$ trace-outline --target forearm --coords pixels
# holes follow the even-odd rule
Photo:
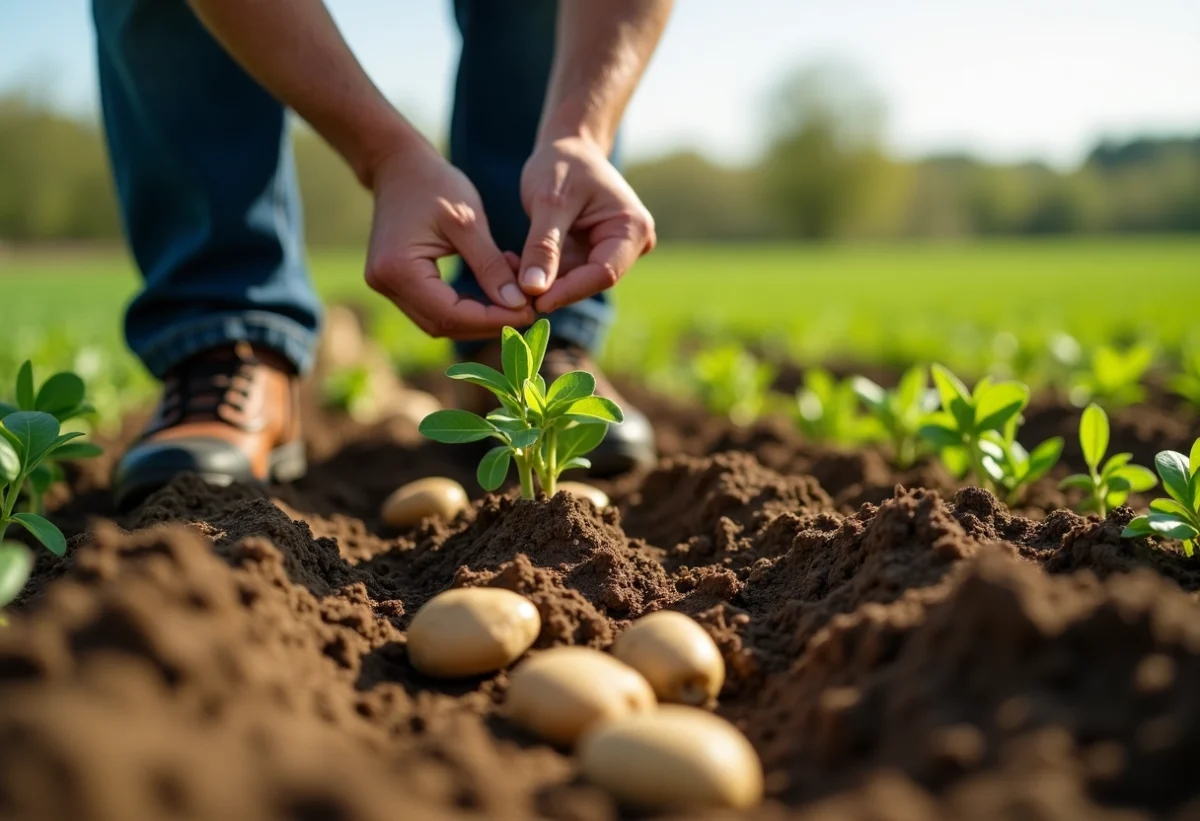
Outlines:
[[[566,137],[581,136],[597,143],[606,153],[610,150],[626,107],[661,37],[674,0],[560,0],[556,53],[538,138],[539,143]]]
[[[292,0],[283,3],[270,0],[188,0],[197,15],[239,64],[272,94],[296,111],[344,157],[363,184],[371,188],[373,171],[381,156],[400,148],[425,144],[424,139],[393,107],[371,81],[343,39],[322,0]]]

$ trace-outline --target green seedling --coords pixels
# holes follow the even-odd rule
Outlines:
[[[1194,554],[1200,534],[1200,438],[1193,443],[1189,456],[1173,451],[1159,452],[1155,459],[1156,470],[1170,498],[1151,501],[1149,514],[1133,519],[1122,533],[1122,537],[1129,538],[1153,535],[1181,540],[1185,555],[1190,557]]]
[[[0,608],[5,607],[17,598],[32,572],[34,561],[32,553],[22,544],[14,542],[0,542]],[[0,616],[0,626],[5,623],[3,616]]]
[[[1181,349],[1181,367],[1179,372],[1170,377],[1168,381],[1168,386],[1171,391],[1188,401],[1194,407],[1200,410],[1200,338],[1194,337]]]
[[[802,434],[811,440],[839,445],[855,445],[883,438],[883,429],[875,418],[861,415],[854,383],[851,379],[839,381],[828,371],[818,366],[805,370],[802,387],[796,392],[796,422]]]
[[[896,465],[901,468],[907,468],[915,462],[920,442],[919,432],[923,419],[938,406],[938,394],[929,389],[926,368],[919,366],[906,371],[895,389],[886,390],[871,380],[861,376],[852,379],[853,390],[884,431],[892,446]]]
[[[1084,491],[1084,496],[1077,509],[1081,512],[1095,512],[1103,518],[1112,509],[1125,503],[1131,492],[1146,492],[1158,484],[1154,473],[1145,467],[1129,464],[1132,453],[1119,453],[1104,461],[1110,438],[1110,427],[1107,415],[1097,404],[1091,404],[1085,410],[1081,419],[1079,434],[1081,447],[1089,473],[1070,475],[1059,484],[1061,489],[1075,488]]]
[[[31,361],[25,361],[18,371],[14,394],[15,404],[0,403],[0,421],[19,412],[38,412],[50,415],[60,425],[65,422],[94,412],[94,408],[85,400],[85,388],[83,380],[72,372],[61,372],[53,375],[36,390]],[[24,477],[22,491],[27,499],[29,512],[40,515],[44,512],[44,496],[52,486],[64,479],[62,463],[67,461],[95,457],[104,452],[97,445],[84,442],[72,442],[45,455]]]
[[[743,426],[752,423],[762,415],[767,401],[768,391],[778,371],[775,366],[759,359],[738,344],[728,344],[702,351],[693,358],[691,370],[692,380],[701,400],[710,412],[727,417],[736,425]]]
[[[17,411],[8,414],[0,423],[0,542],[11,525],[21,526],[53,553],[60,556],[66,552],[65,537],[53,524],[38,513],[27,511],[17,511],[17,501],[25,484],[41,465],[56,456],[68,452],[73,440],[84,435],[79,432],[61,434],[58,420],[50,413],[39,411]]]
[[[447,376],[484,387],[495,395],[502,406],[484,417],[462,410],[439,410],[425,417],[418,428],[426,437],[442,443],[468,443],[494,437],[502,443],[484,455],[476,475],[482,488],[491,492],[501,486],[512,462],[517,466],[523,499],[535,499],[534,476],[545,494],[554,495],[558,478],[565,470],[591,467],[585,456],[602,442],[609,425],[623,422],[622,410],[612,401],[595,395],[596,379],[584,370],[565,373],[548,387],[539,372],[549,340],[550,322],[541,318],[523,335],[509,326],[502,333],[502,372],[478,363],[458,363],[447,369]]]
[[[1016,432],[1019,426],[1019,417],[1014,417],[1007,424],[1003,433],[988,430],[982,434],[979,446],[982,452],[981,464],[996,491],[1002,491],[1007,504],[1014,504],[1022,498],[1027,487],[1050,472],[1060,459],[1064,444],[1062,437],[1053,437],[1041,443],[1031,451],[1026,450],[1016,439]]]
[[[927,417],[920,430],[922,438],[937,450],[945,465],[956,476],[970,475],[976,483],[1004,492],[1010,502],[1015,501],[1029,484],[1045,475],[1057,463],[1063,444],[1061,438],[1051,438],[1028,452],[1016,439],[1022,412],[1028,404],[1030,392],[1027,385],[1013,381],[996,382],[988,377],[981,378],[972,392],[946,367],[934,364],[932,373],[940,402],[940,410]]]
[[[1105,345],[1098,346],[1093,352],[1090,369],[1077,375],[1070,392],[1071,400],[1078,406],[1093,401],[1109,407],[1120,407],[1141,402],[1145,397],[1145,391],[1141,383],[1154,358],[1155,348],[1149,344],[1143,343],[1132,346],[1124,351]]]

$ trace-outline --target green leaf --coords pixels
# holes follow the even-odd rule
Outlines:
[[[1027,406],[1029,399],[1029,389],[1026,385],[1015,382],[1002,382],[989,386],[977,400],[974,417],[976,431],[1001,430]]]
[[[59,435],[41,453],[35,455],[37,460],[43,459],[55,454],[73,440],[77,439],[85,435],[83,432],[74,431]]]
[[[1162,480],[1164,488],[1171,497],[1185,505],[1189,505],[1192,501],[1191,497],[1190,476],[1187,458],[1180,453],[1173,451],[1164,451],[1157,454],[1155,461],[1157,471]]]
[[[1080,424],[1079,435],[1085,461],[1092,471],[1096,471],[1107,450],[1110,436],[1110,429],[1107,415],[1099,406],[1093,403],[1084,410]]]
[[[20,409],[26,411],[35,411],[35,395],[31,361],[27,360],[20,367],[17,378],[15,399]]]
[[[525,430],[530,426],[524,421],[516,417],[507,414],[502,411],[498,410],[488,414],[486,418],[500,430],[510,435]]]
[[[1131,486],[1128,480],[1117,476],[1108,478],[1105,483],[1111,493],[1123,493],[1127,496]]]
[[[477,470],[477,481],[483,489],[490,492],[499,488],[503,483],[509,470],[511,458],[511,450],[506,446],[498,446],[490,450],[482,459]]]
[[[104,449],[94,443],[86,442],[71,442],[56,448],[52,453],[56,461],[63,461],[96,458],[104,453]]]
[[[525,333],[524,339],[530,351],[531,356],[530,373],[535,374],[540,372],[550,337],[550,322],[543,318],[536,321]]]
[[[17,412],[19,409],[18,407],[4,402],[0,402],[0,420],[13,413]]]
[[[2,542],[0,546],[0,607],[7,606],[17,597],[26,584],[34,566],[34,558],[31,552],[22,544],[11,542]]]
[[[1200,532],[1196,527],[1172,514],[1156,513],[1149,514],[1148,521],[1149,527],[1155,534],[1179,540],[1190,540],[1200,536]]]
[[[565,373],[558,377],[550,386],[546,396],[547,404],[553,408],[558,405],[575,401],[592,395],[595,391],[596,381],[592,374],[585,371],[578,370]]]
[[[85,387],[83,380],[75,374],[70,372],[56,373],[46,381],[38,392],[35,401],[35,409],[52,414],[57,417],[72,410],[84,401]]]
[[[1152,471],[1144,467],[1136,465],[1127,465],[1116,470],[1108,477],[1114,479],[1119,478],[1127,482],[1129,490],[1140,493],[1150,490],[1158,484],[1158,479]]]
[[[1028,468],[1025,478],[1029,483],[1046,475],[1057,463],[1060,459],[1064,444],[1064,440],[1060,437],[1054,437],[1041,443],[1029,455]]]
[[[559,469],[559,473],[574,469],[579,469],[586,470],[591,468],[592,464],[590,460],[582,457],[573,457],[560,464]]]
[[[517,396],[521,395],[524,383],[532,374],[532,356],[528,346],[521,334],[511,327],[504,327],[502,334],[502,361],[504,373],[511,385],[514,392]]]
[[[1189,454],[1189,467],[1190,471],[1193,476],[1200,475],[1200,437],[1194,442]]]
[[[908,370],[902,377],[896,389],[897,404],[902,412],[911,409],[918,409],[927,388],[928,380],[924,367],[917,366]]]
[[[589,396],[582,399],[577,400],[567,408],[567,414],[582,421],[598,420],[613,423],[619,423],[623,421],[623,415],[619,407],[609,399],[597,396]]]
[[[919,432],[921,437],[938,449],[962,445],[963,439],[961,433],[955,428],[945,424],[929,423],[921,426]]]
[[[933,364],[932,369],[933,380],[942,402],[943,409],[949,411],[955,399],[959,399],[968,405],[972,404],[970,393],[966,387],[951,371],[939,364]]]
[[[1064,490],[1072,488],[1090,491],[1094,491],[1094,482],[1090,476],[1083,474],[1074,474],[1067,477],[1060,482],[1058,486],[1060,490]]]
[[[853,390],[862,402],[877,413],[883,411],[886,406],[887,396],[885,390],[875,382],[865,377],[858,376],[853,378],[852,383]]]
[[[1157,513],[1177,517],[1185,521],[1191,518],[1191,514],[1187,507],[1174,500],[1161,498],[1153,500],[1150,504],[1151,511]]]
[[[0,485],[6,485],[16,480],[21,473],[21,459],[16,449],[5,439],[0,439]]]
[[[66,551],[66,540],[60,530],[48,520],[36,514],[22,512],[13,515],[14,521],[22,526],[29,532],[51,552],[58,556],[63,556]]]
[[[43,497],[47,492],[61,477],[61,469],[52,463],[43,462],[30,472],[27,479],[35,494],[39,497]]]
[[[544,415],[547,409],[546,398],[535,382],[531,379],[526,379],[523,385],[523,395],[527,406],[539,415]]]
[[[498,395],[513,395],[513,389],[504,375],[489,366],[472,362],[461,362],[453,365],[447,369],[446,374],[450,378],[475,384],[485,388]]]
[[[498,429],[493,423],[475,414],[461,410],[440,410],[427,415],[419,425],[419,431],[426,437],[438,442],[447,443],[464,443],[482,440],[497,433]]]
[[[74,418],[97,413],[95,407],[90,403],[85,401],[69,411],[61,412],[56,415],[60,422],[64,422]]]
[[[966,475],[971,465],[971,455],[966,447],[958,446],[952,446],[941,450],[938,456],[951,474],[960,479]]]
[[[513,448],[524,449],[529,447],[536,443],[543,431],[539,428],[528,428],[523,430],[517,431],[511,434],[511,444]]]
[[[567,460],[590,452],[602,442],[608,430],[607,424],[599,423],[581,423],[559,432],[557,439],[558,450],[560,459]]]
[[[1008,475],[1002,463],[990,455],[984,455],[980,461],[985,471],[990,479],[999,485],[1003,484]]]
[[[1119,453],[1109,458],[1105,464],[1101,473],[1101,477],[1106,477],[1111,475],[1127,464],[1132,458],[1132,453]]]
[[[49,414],[35,411],[20,411],[5,418],[0,424],[5,429],[11,433],[20,444],[17,448],[18,454],[27,465],[54,443],[59,433],[59,421]]]
[[[1152,535],[1156,532],[1150,528],[1148,516],[1139,516],[1132,520],[1121,533],[1121,538],[1134,538]]]

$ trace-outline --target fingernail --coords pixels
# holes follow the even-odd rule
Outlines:
[[[527,288],[541,289],[546,286],[547,278],[546,272],[541,267],[531,267],[526,270],[522,277],[523,284]]]
[[[511,308],[520,308],[526,306],[526,298],[518,286],[512,283],[506,283],[500,288],[499,295],[503,304]]]

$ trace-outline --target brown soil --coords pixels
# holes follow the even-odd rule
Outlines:
[[[74,534],[66,560],[40,559],[36,578],[0,639],[0,817],[7,819],[376,819],[453,817],[615,819],[629,814],[577,777],[571,758],[512,729],[497,715],[508,674],[450,684],[422,678],[406,662],[405,627],[420,604],[452,585],[489,585],[520,591],[537,604],[544,622],[536,649],[571,643],[605,648],[629,620],[665,606],[693,615],[713,634],[730,670],[718,711],[741,726],[763,758],[770,800],[745,818],[861,819],[1200,818],[1200,566],[1161,545],[1119,539],[1129,508],[1101,520],[1073,515],[1050,480],[1039,485],[1021,511],[1011,512],[983,490],[961,489],[934,464],[897,474],[876,450],[843,452],[805,444],[781,421],[737,431],[701,412],[636,391],[634,398],[655,420],[665,456],[654,470],[604,483],[619,508],[603,512],[563,494],[537,503],[487,495],[454,521],[389,533],[376,512],[391,489],[418,476],[442,473],[474,486],[467,450],[430,446],[404,421],[366,427],[310,413],[311,474],[292,488],[215,490],[184,476],[124,519],[107,510],[105,458],[79,468],[56,500],[56,518]],[[1152,408],[1115,416],[1113,448],[1145,455],[1197,435],[1195,422]],[[1077,414],[1050,402],[1029,414],[1034,436],[1069,433]]]

